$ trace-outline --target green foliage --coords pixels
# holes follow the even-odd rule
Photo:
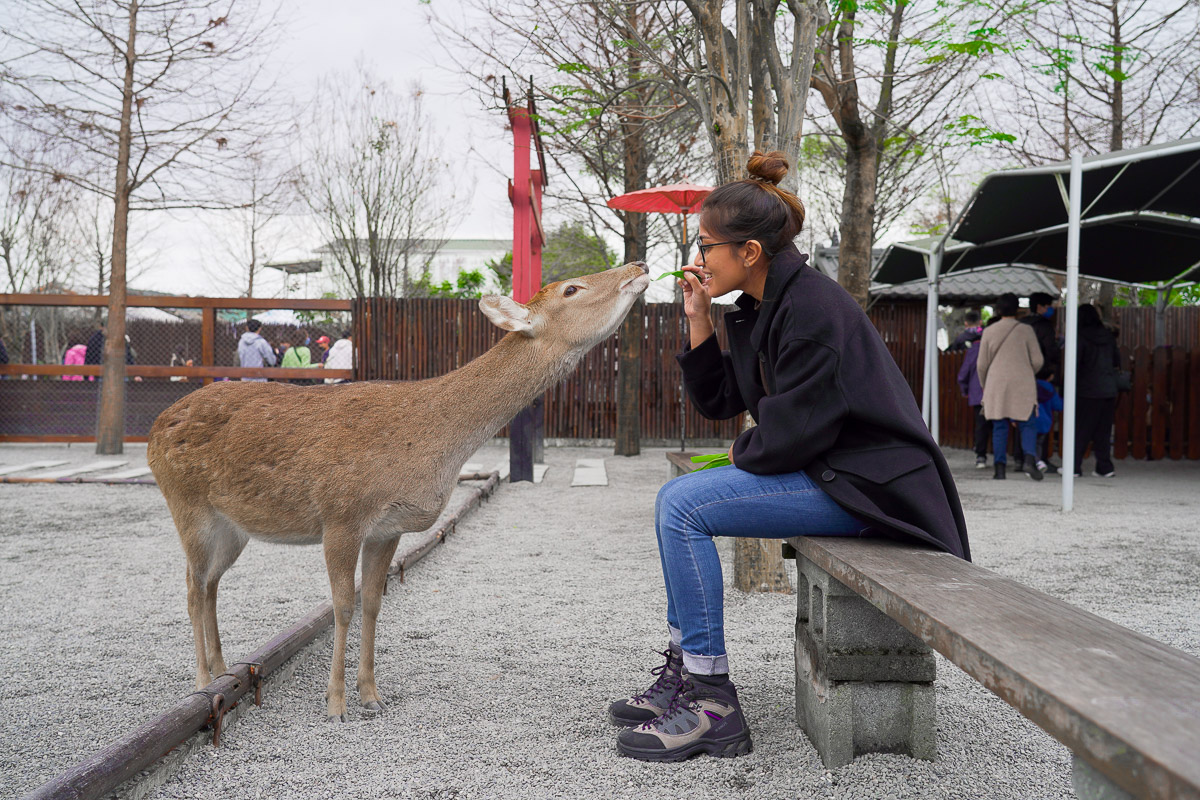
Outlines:
[[[512,289],[513,267],[513,254],[509,252],[499,259],[494,259],[486,263],[485,268],[490,271],[497,280],[500,287],[500,293],[506,295],[511,294]]]
[[[413,285],[412,296],[420,296],[450,298],[480,298],[483,294],[483,289],[486,278],[481,270],[465,270],[459,273],[454,284],[447,280],[436,284],[432,282],[430,274],[427,269]]]
[[[967,114],[962,116],[946,125],[945,129],[953,136],[965,141],[972,146],[976,146],[989,143],[1006,142],[1016,142],[1016,137],[1010,134],[995,130],[982,121],[979,117]]]
[[[617,263],[617,256],[601,238],[591,233],[583,222],[567,222],[548,233],[542,256],[543,268],[543,284],[596,272],[606,269]]]
[[[1113,305],[1121,307],[1140,306],[1154,306],[1157,301],[1158,291],[1151,289],[1143,289],[1137,290],[1136,297],[1132,297],[1134,291],[1131,289],[1126,292],[1118,292],[1113,300]],[[1187,306],[1200,305],[1200,285],[1192,285],[1173,289],[1170,293],[1168,299],[1168,306]]]

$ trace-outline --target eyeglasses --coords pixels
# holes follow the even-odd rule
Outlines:
[[[706,265],[706,251],[714,247],[732,244],[740,244],[744,243],[744,240],[733,240],[729,241],[704,244],[698,244],[701,263]]]

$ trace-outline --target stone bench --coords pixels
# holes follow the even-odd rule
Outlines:
[[[1200,799],[1200,659],[978,566],[933,549],[889,540],[798,537],[786,541],[785,555],[797,558],[798,606],[795,638],[797,719],[827,767],[841,766],[864,753],[888,752],[932,760],[936,756],[935,649],[1073,752],[1073,784],[1078,798],[1110,800],[1132,797]],[[674,475],[694,469],[686,454],[668,453]]]

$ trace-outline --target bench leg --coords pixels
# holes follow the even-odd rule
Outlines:
[[[1072,782],[1074,791],[1078,800],[1133,800],[1133,796],[1117,785],[1085,761],[1073,755]]]
[[[796,631],[796,718],[828,768],[842,766],[864,753],[898,753],[932,761],[936,754],[936,720],[933,682],[936,668],[932,652],[926,644],[802,555],[797,554],[798,580],[798,609]]]

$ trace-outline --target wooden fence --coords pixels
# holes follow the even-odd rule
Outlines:
[[[105,308],[109,297],[77,295],[0,294],[0,311],[3,315],[10,363],[0,365],[0,442],[95,442],[101,364],[64,365],[60,347],[86,343],[98,319],[89,309]],[[125,430],[127,441],[144,441],[157,414],[183,395],[215,380],[266,378],[282,380],[311,380],[315,378],[353,378],[352,370],[244,368],[237,364],[237,336],[241,333],[231,324],[218,324],[218,310],[231,309],[247,316],[260,311],[279,309],[319,312],[322,316],[350,313],[350,300],[329,299],[260,299],[129,295],[127,307],[167,309],[196,316],[176,323],[127,318],[127,334],[137,359],[127,366]],[[60,335],[42,337],[55,343],[51,348],[40,342],[35,359],[31,336],[24,335],[31,321],[39,331],[53,330]],[[288,339],[295,326],[263,326],[261,332],[274,344]],[[193,361],[193,366],[170,363],[174,354]],[[314,339],[323,330],[315,324],[311,329]]]
[[[1133,390],[1119,394],[1114,425],[1113,454],[1115,458],[1200,460],[1200,350],[1172,346],[1153,348],[1144,347],[1121,347],[1122,360],[1132,372]],[[959,390],[956,378],[966,352],[941,354],[939,375],[940,403],[940,438],[943,446],[969,448],[973,446],[973,414]],[[1055,422],[1056,439],[1061,453],[1061,414]]]
[[[463,365],[489,348],[502,334],[481,314],[475,300],[429,299],[283,300],[130,296],[128,305],[199,311],[200,319],[184,325],[130,321],[131,340],[138,351],[138,363],[127,368],[128,375],[145,381],[127,384],[129,440],[143,439],[155,416],[175,399],[209,381],[249,376],[277,378],[348,377],[352,374],[236,367],[236,330],[230,323],[217,323],[217,310],[288,308],[350,315],[356,351],[355,379],[416,380],[441,375]],[[1117,415],[1115,456],[1141,458],[1200,458],[1200,419],[1200,354],[1198,345],[1151,350],[1145,345],[1122,346],[1134,371],[1135,391],[1122,395]],[[96,401],[95,382],[57,380],[67,375],[99,376],[101,367],[16,363],[0,366],[0,441],[92,441]],[[640,370],[642,438],[652,442],[725,440],[737,435],[738,421],[706,421],[685,402],[675,356],[682,348],[685,332],[679,305],[642,303],[633,313],[643,313],[644,329]],[[546,394],[544,429],[546,437],[570,439],[612,439],[616,431],[618,335],[589,351],[575,372]],[[868,313],[914,392],[920,396],[924,350],[925,305],[922,301],[875,305]],[[972,446],[971,411],[959,395],[955,378],[962,353],[940,356],[942,443],[954,447]],[[98,307],[107,303],[105,296],[0,295],[0,311],[17,307]],[[1153,337],[1153,309],[1116,309],[1122,343]],[[1183,341],[1200,328],[1200,308],[1168,308],[1168,329],[1173,341]],[[285,339],[294,328],[264,326],[263,332],[272,343]],[[199,362],[193,367],[167,365],[169,357],[180,351]],[[714,326],[724,344],[723,306],[713,306]],[[339,331],[315,322],[307,327],[314,339],[321,332],[335,336]],[[14,363],[24,360],[21,346],[10,353]]]

